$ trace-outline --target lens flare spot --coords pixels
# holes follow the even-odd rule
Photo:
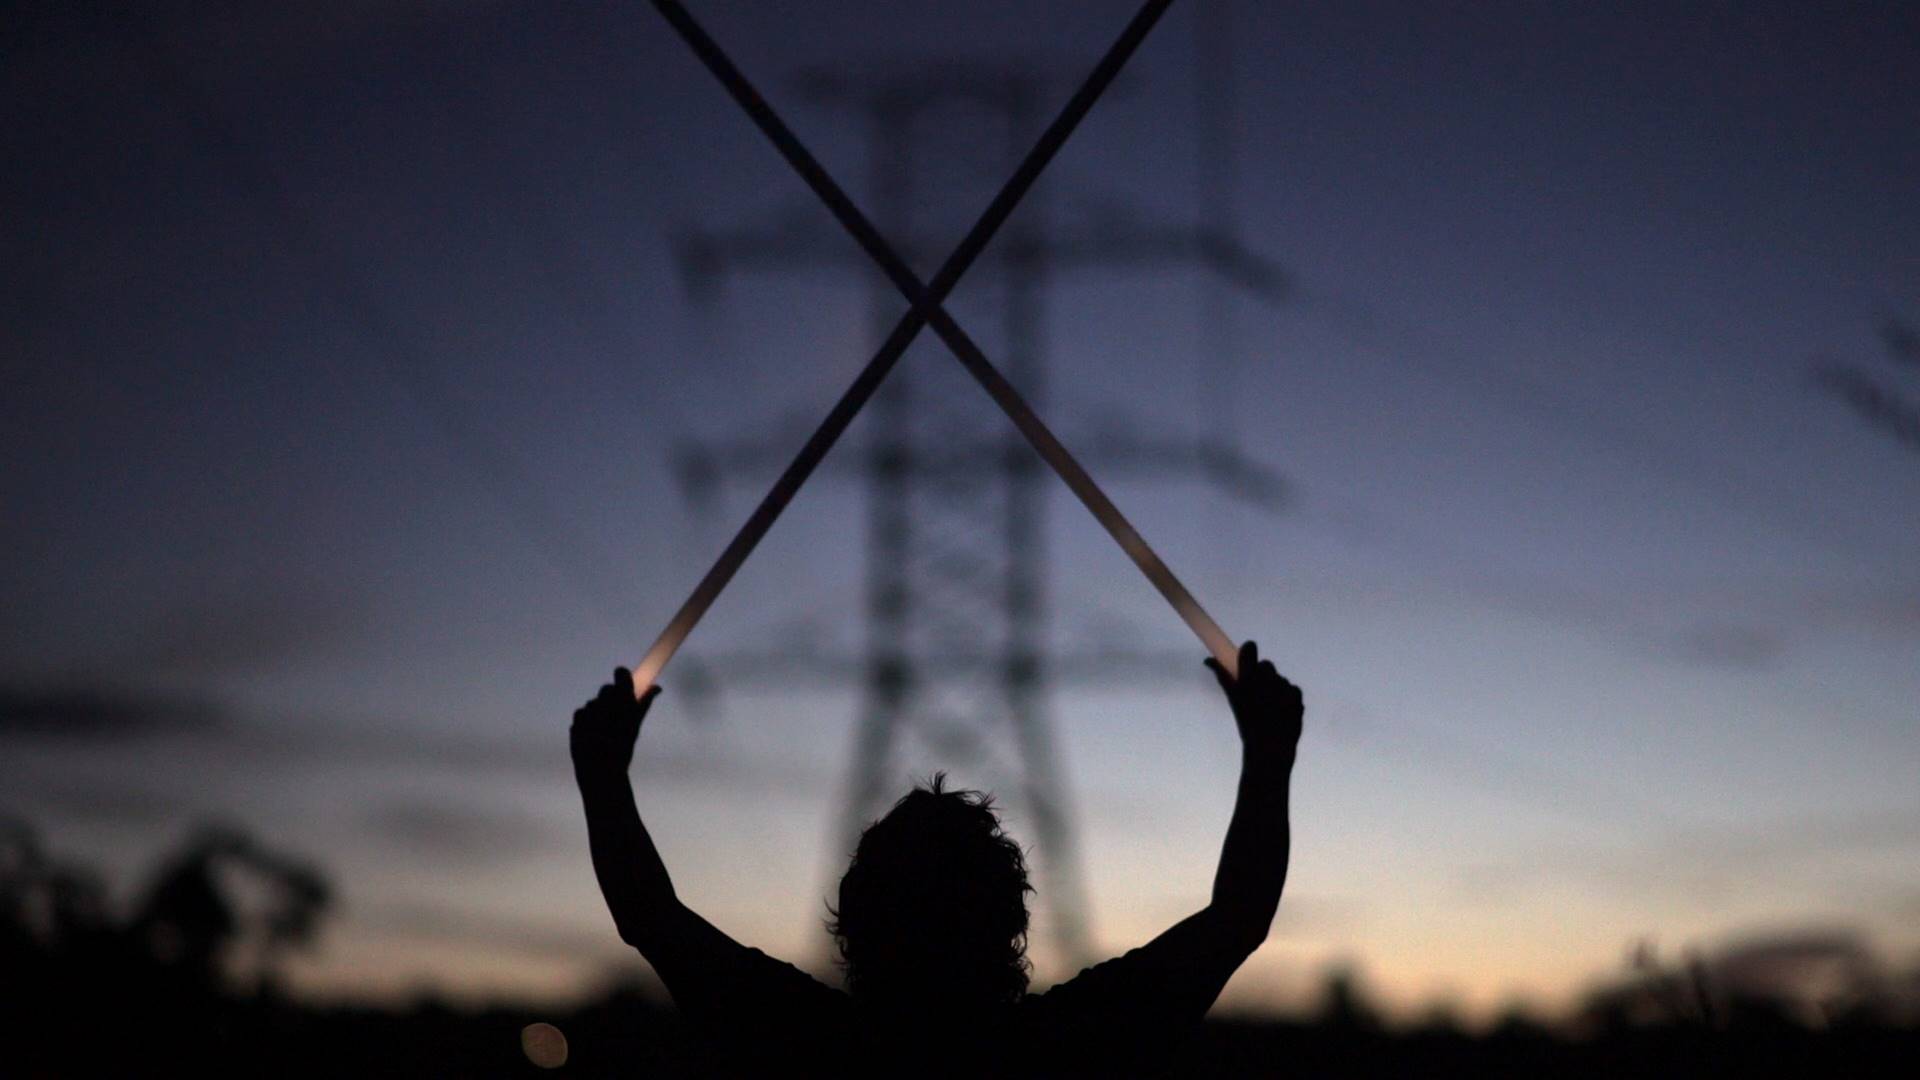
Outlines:
[[[544,1069],[556,1069],[564,1066],[568,1058],[568,1047],[566,1038],[559,1028],[549,1023],[537,1022],[524,1027],[521,1033],[521,1047],[527,1059],[535,1066]]]

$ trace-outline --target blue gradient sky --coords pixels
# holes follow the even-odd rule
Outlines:
[[[1564,999],[1646,937],[1673,946],[1804,924],[1858,926],[1896,955],[1917,949],[1920,456],[1812,384],[1815,363],[1852,365],[1920,409],[1920,370],[1881,340],[1885,321],[1920,322],[1920,15],[1899,6],[1236,5],[1237,213],[1246,241],[1296,277],[1286,303],[1237,302],[1232,356],[1199,353],[1196,273],[1079,273],[1053,295],[1047,415],[1070,445],[1120,416],[1168,437],[1225,431],[1292,481],[1298,501],[1276,517],[1191,486],[1117,482],[1111,493],[1233,635],[1255,637],[1307,691],[1293,875],[1276,935],[1228,991],[1246,1006],[1287,999],[1336,959],[1354,958],[1395,1001]],[[126,21],[52,12],[22,19],[6,45],[0,345],[4,352],[0,681],[11,696],[94,688],[128,705],[92,739],[0,721],[0,806],[39,825],[55,848],[106,864],[121,891],[196,819],[232,819],[329,867],[346,905],[301,979],[339,993],[437,983],[459,992],[567,992],[623,958],[595,894],[564,760],[565,719],[615,664],[634,661],[758,493],[745,483],[703,518],[685,509],[668,470],[674,440],[762,433],[796,446],[870,348],[865,278],[747,276],[701,316],[677,282],[670,233],[816,212],[783,165],[646,7],[358,3],[298,14],[182,9]],[[1203,903],[1231,798],[1235,740],[1190,638],[1063,491],[1048,524],[1061,645],[1108,635],[1195,654],[1191,685],[1076,687],[1055,698],[1103,947],[1123,949]],[[640,751],[641,800],[685,897],[735,935],[801,961],[819,957],[831,827],[857,702],[852,692],[732,687],[704,721],[671,680]],[[865,165],[859,127],[789,87],[791,71],[880,55],[1026,58],[1077,79],[1127,18],[1129,4],[697,4],[696,11],[824,161],[857,192]],[[1059,220],[1118,203],[1174,223],[1196,216],[1192,9],[1178,5],[1059,159],[1038,196]],[[807,489],[699,631],[689,652],[779,643],[797,619],[828,640],[856,639],[859,491],[825,476]],[[960,128],[915,212],[955,237],[1004,176],[1000,138]],[[903,361],[931,393],[977,394],[931,341]],[[992,326],[985,277],[954,301],[961,320]],[[192,706],[149,724],[152,700]]]

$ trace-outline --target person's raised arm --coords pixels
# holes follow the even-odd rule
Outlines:
[[[678,976],[718,962],[724,953],[742,948],[679,901],[667,870],[638,812],[628,774],[639,729],[659,689],[655,686],[636,699],[630,672],[622,667],[594,699],[575,712],[570,732],[571,757],[586,816],[592,861],[598,882],[621,938],[639,951],[672,989]]]
[[[1096,966],[1045,995],[1061,1010],[1082,1012],[1108,1024],[1121,1014],[1147,1025],[1151,1017],[1185,1016],[1195,1020],[1205,1013],[1237,968],[1266,938],[1286,880],[1290,841],[1288,806],[1290,776],[1303,719],[1302,693],[1268,662],[1259,660],[1256,644],[1248,642],[1241,647],[1237,680],[1210,658],[1207,662],[1224,690],[1242,741],[1242,759],[1236,799],[1208,905],[1120,959]]]
[[[1278,673],[1271,661],[1260,661],[1256,644],[1250,641],[1241,646],[1237,680],[1212,659],[1207,661],[1226,695],[1242,740],[1242,761],[1235,806],[1216,873],[1208,912],[1219,921],[1222,930],[1251,953],[1267,936],[1285,884],[1290,851],[1289,799],[1290,779],[1303,722],[1304,705],[1300,689]]]
[[[640,817],[628,775],[637,736],[658,689],[636,698],[630,671],[619,668],[612,683],[574,714],[569,740],[575,774],[585,808],[592,862],[602,892],[622,940],[636,948],[654,969],[684,1015],[746,1045],[779,1044],[782,1038],[766,1034],[794,1018],[818,1017],[839,995],[795,968],[738,943],[679,901],[665,865]]]

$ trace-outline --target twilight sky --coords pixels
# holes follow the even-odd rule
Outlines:
[[[1202,348],[1201,313],[1228,292],[1190,268],[1078,269],[1049,296],[1046,415],[1071,447],[1120,425],[1162,438],[1227,437],[1286,477],[1294,499],[1275,514],[1198,485],[1117,479],[1110,492],[1232,635],[1255,638],[1307,692],[1291,881],[1275,935],[1227,991],[1247,1008],[1296,997],[1332,962],[1353,959],[1394,1002],[1564,1000],[1647,938],[1671,948],[1802,926],[1854,927],[1895,957],[1919,950],[1920,454],[1815,380],[1837,366],[1920,414],[1920,356],[1890,328],[1920,326],[1920,10],[1900,5],[1240,4],[1232,5],[1232,210],[1244,242],[1290,275],[1285,299],[1232,298],[1224,348]],[[386,3],[155,6],[108,18],[29,4],[0,37],[5,167],[0,169],[0,532],[0,812],[33,822],[55,851],[103,866],[121,897],[197,820],[232,820],[328,869],[345,905],[298,977],[319,990],[569,993],[625,960],[595,893],[565,762],[565,719],[617,663],[634,662],[768,481],[771,468],[689,507],[670,466],[685,439],[765,438],[788,454],[868,356],[872,274],[738,274],[704,307],[689,302],[671,242],[686,230],[796,221],[830,259],[853,247],[646,4]],[[1062,489],[1046,522],[1057,646],[1112,640],[1194,655],[1188,681],[1063,687],[1053,699],[1102,947],[1120,951],[1203,904],[1232,795],[1234,731],[1181,625]],[[639,798],[686,899],[738,938],[813,964],[857,699],[852,687],[774,686],[722,672],[709,709],[671,677],[637,755]],[[695,3],[692,8],[856,198],[869,171],[861,119],[802,93],[796,71],[867,72],[957,58],[1053,71],[1049,115],[1131,14],[1127,3]],[[1125,210],[1167,226],[1198,219],[1195,4],[1177,4],[1021,211],[1069,226]],[[862,493],[823,470],[700,628],[686,654],[859,640]],[[956,108],[919,136],[913,215],[942,255],[1006,175],[1006,135],[987,114]],[[929,398],[985,402],[931,339],[901,364]],[[991,257],[951,304],[993,352],[997,309]],[[900,778],[950,763],[924,750],[897,763]],[[1031,838],[1026,808],[1009,796],[1009,827]]]

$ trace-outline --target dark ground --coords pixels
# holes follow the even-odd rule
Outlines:
[[[632,993],[617,994],[571,1013],[539,1013],[509,1008],[466,1011],[428,1003],[404,1010],[317,1009],[272,999],[205,1001],[140,992],[97,995],[89,1008],[37,1008],[10,991],[7,1075],[31,1077],[131,1076],[176,1074],[367,1077],[572,1075],[576,1076],[665,1077],[721,1075],[720,1068],[698,1051],[673,1010]],[[1199,1034],[1184,1076],[1386,1077],[1446,1076],[1644,1077],[1657,1076],[1909,1076],[1920,1057],[1920,1031],[1882,1027],[1850,1027],[1819,1032],[1777,1024],[1714,1031],[1682,1026],[1614,1031],[1578,1040],[1519,1025],[1479,1036],[1452,1031],[1385,1032],[1354,1029],[1327,1022],[1215,1022]],[[521,1049],[521,1029],[535,1020],[553,1023],[567,1035],[568,1061],[555,1071],[536,1068]]]
[[[540,1011],[529,1007],[458,1008],[428,1000],[405,1006],[319,1006],[276,990],[280,958],[311,940],[331,906],[331,888],[315,869],[232,830],[207,829],[160,864],[149,888],[122,912],[113,908],[89,869],[48,856],[24,824],[0,826],[0,1077],[124,1077],[178,1075],[325,1077],[562,1075],[641,1077],[726,1076],[724,1067],[655,991],[629,985],[573,1009]],[[1828,935],[1750,943],[1742,951],[1662,966],[1647,955],[1622,979],[1589,995],[1578,1015],[1549,1027],[1515,1016],[1486,1031],[1470,1032],[1440,1014],[1413,1028],[1383,1024],[1354,977],[1336,972],[1311,1019],[1212,1021],[1183,1046],[1176,1075],[1321,1077],[1488,1076],[1913,1076],[1920,1053],[1920,970],[1895,969],[1845,938]],[[550,1071],[533,1064],[522,1034],[533,1023],[553,1024],[565,1035],[566,1062]],[[938,1049],[903,1065],[898,1076],[937,1071]],[[253,879],[250,904],[231,885],[243,873]],[[1793,994],[1795,972],[1819,992]]]

